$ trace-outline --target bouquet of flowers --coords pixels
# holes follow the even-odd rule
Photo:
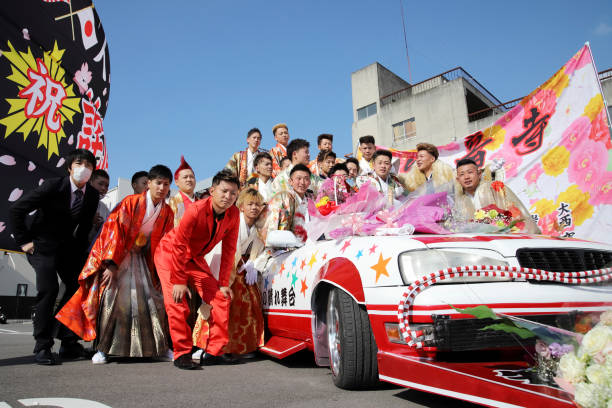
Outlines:
[[[559,359],[557,376],[555,380],[559,386],[573,395],[576,403],[583,408],[607,408],[612,407],[612,310],[608,310],[599,316],[599,322],[584,335],[578,348],[563,355]]]
[[[564,390],[572,395],[576,404],[582,408],[612,408],[612,308],[603,313],[592,313],[580,315],[571,331],[509,315],[497,314],[485,305],[463,309],[455,308],[458,312],[472,315],[479,319],[491,318],[495,321],[481,330],[495,330],[511,333],[518,339],[526,340],[535,338],[536,365],[526,370],[537,375],[538,380],[551,385],[555,383]]]
[[[338,206],[335,201],[329,199],[329,196],[326,195],[322,197],[314,204],[321,215],[325,216],[336,210]]]
[[[491,204],[480,209],[475,212],[473,221],[477,223],[492,225],[498,227],[503,231],[507,230],[511,232],[518,232],[525,226],[523,221],[514,219],[512,211],[506,211],[501,209],[494,204]]]
[[[344,175],[333,175],[324,181],[319,189],[319,192],[317,196],[315,205],[321,215],[325,216],[335,211],[342,204],[346,201],[349,196],[353,195],[356,191],[348,184]]]

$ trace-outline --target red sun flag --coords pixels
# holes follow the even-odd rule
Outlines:
[[[97,44],[97,39],[94,28],[94,17],[92,8],[88,7],[77,12],[79,18],[84,48],[88,49]]]

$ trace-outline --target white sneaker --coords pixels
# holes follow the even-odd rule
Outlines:
[[[174,355],[173,350],[169,349],[164,353],[156,358],[158,361],[162,361],[171,362],[174,360]]]
[[[192,356],[192,361],[195,362],[199,364],[204,351],[203,349],[199,349],[193,353]]]
[[[98,351],[92,358],[92,363],[95,364],[105,364],[108,362],[107,357],[107,356],[104,352]]]

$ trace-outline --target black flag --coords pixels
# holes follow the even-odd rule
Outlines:
[[[64,156],[74,148],[85,148],[93,152],[97,160],[97,168],[108,169],[107,146],[102,124],[106,112],[110,89],[110,66],[108,46],[100,20],[91,1],[83,0],[19,0],[21,1],[0,1],[0,180],[0,248],[12,250],[17,249],[7,222],[9,206],[26,192],[39,185],[46,178],[65,175]]]

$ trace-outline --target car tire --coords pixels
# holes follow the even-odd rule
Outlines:
[[[359,305],[345,292],[337,288],[333,288],[329,295],[326,316],[329,357],[333,381],[336,386],[343,389],[357,389],[370,388],[378,384],[377,347],[373,336],[367,311]]]

